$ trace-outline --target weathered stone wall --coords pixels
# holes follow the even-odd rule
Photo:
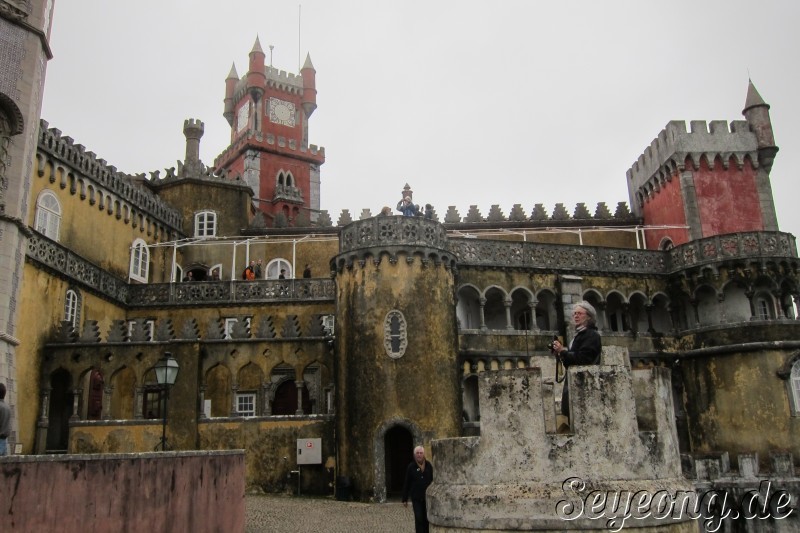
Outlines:
[[[25,304],[21,309],[19,328],[19,339],[25,347],[25,357],[18,360],[19,379],[26,384],[25,401],[19,405],[19,418],[20,430],[17,442],[23,446],[22,454],[34,453],[34,449],[37,421],[42,412],[41,397],[41,387],[50,388],[50,373],[43,373],[43,360],[51,354],[44,346],[48,343],[56,340],[64,315],[66,291],[71,288],[77,289],[80,294],[80,322],[91,320],[99,321],[103,331],[107,333],[112,318],[124,316],[124,311],[117,305],[58,276],[27,263],[25,267],[25,276],[26,282],[24,286]],[[83,362],[87,365],[84,369],[89,368],[91,363]]]
[[[216,223],[216,236],[242,235],[242,230],[250,225],[250,201],[252,197],[252,191],[238,182],[232,182],[218,178],[200,179],[178,179],[168,186],[164,185],[157,189],[159,198],[180,211],[182,217],[184,231],[187,236],[195,236],[195,214],[200,211],[210,211],[217,214]]]
[[[757,351],[745,351],[743,346],[738,350],[733,348],[727,353],[711,353],[704,355],[700,349],[695,357],[681,359],[685,407],[688,417],[692,451],[701,453],[727,451],[732,455],[756,452],[763,461],[767,461],[771,454],[777,451],[790,451],[795,458],[800,458],[800,418],[792,415],[789,405],[789,396],[785,381],[778,378],[776,374],[799,348],[792,350],[769,349],[765,347]]]
[[[433,442],[433,455],[436,460],[436,477],[428,492],[429,519],[441,531],[475,529],[484,531],[537,529],[548,530],[603,528],[608,523],[574,515],[575,508],[562,508],[572,520],[566,520],[557,512],[563,500],[573,501],[583,491],[666,491],[691,490],[691,486],[682,475],[672,411],[672,397],[669,373],[664,369],[637,370],[632,373],[627,367],[627,351],[619,348],[604,348],[602,365],[569,368],[571,416],[569,434],[556,434],[552,382],[543,381],[541,369],[533,368],[483,373],[480,377],[479,394],[481,418],[481,436],[439,440]],[[652,518],[636,521],[643,526],[670,525]],[[568,478],[579,479],[575,494],[563,486]]]
[[[356,495],[363,499],[384,500],[386,485],[383,476],[384,457],[381,452],[385,432],[395,426],[406,427],[411,433],[415,444],[427,445],[432,439],[461,434],[461,413],[460,377],[456,353],[456,329],[452,259],[442,247],[446,239],[440,224],[406,217],[380,217],[354,224],[342,239],[341,252],[331,263],[337,266],[338,317],[336,346],[337,382],[337,433],[348,437],[339,441],[339,474],[351,477]],[[403,315],[395,322],[390,321],[390,312]],[[398,343],[392,345],[392,335],[396,335]]]
[[[203,419],[199,425],[199,448],[205,450],[245,448],[245,477],[248,490],[261,490],[267,492],[283,492],[296,493],[300,476],[300,494],[333,495],[335,456],[333,415],[309,415],[300,417],[249,418]],[[297,466],[297,439],[308,439],[321,438],[321,464]]]
[[[100,531],[122,531],[148,533],[155,531],[212,531],[243,532],[245,523],[244,476],[245,467],[244,454],[241,450],[208,452],[175,452],[136,454],[11,457],[0,459],[0,501],[4,502],[7,514],[3,523],[4,531],[24,532],[39,531],[83,532],[89,529]]]

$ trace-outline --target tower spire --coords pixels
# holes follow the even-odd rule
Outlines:
[[[778,148],[775,144],[774,135],[769,112],[770,106],[766,103],[757,90],[751,80],[749,80],[745,107],[742,113],[749,124],[751,130],[755,133],[757,142],[759,163],[769,174],[776,153],[778,152]]]

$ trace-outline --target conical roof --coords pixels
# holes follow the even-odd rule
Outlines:
[[[760,106],[764,106],[769,107],[758,92],[751,80],[748,80],[748,88],[745,106],[743,113],[746,113],[750,109],[754,107]]]

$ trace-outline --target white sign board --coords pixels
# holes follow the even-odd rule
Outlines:
[[[297,464],[300,465],[321,464],[321,438],[313,438],[309,439],[297,439]]]

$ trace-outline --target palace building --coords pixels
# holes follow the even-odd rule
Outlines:
[[[433,440],[481,436],[481,382],[489,371],[534,368],[552,382],[557,369],[546,345],[556,336],[569,340],[574,332],[567,324],[572,304],[585,299],[596,307],[604,345],[627,351],[629,367],[666,373],[672,392],[671,417],[685,475],[698,478],[711,457],[724,475],[738,475],[737,463],[792,478],[800,455],[800,264],[794,235],[780,231],[770,185],[772,163],[778,151],[767,105],[752,83],[743,88],[743,121],[669,121],[625,175],[630,196],[614,206],[581,204],[490,206],[484,215],[476,204],[463,216],[454,206],[429,218],[342,212],[334,220],[320,195],[326,150],[310,143],[310,126],[317,95],[315,70],[309,55],[298,75],[269,67],[257,39],[242,77],[233,66],[224,84],[224,115],[231,127],[231,140],[210,167],[198,157],[204,122],[185,120],[186,155],[177,168],[128,175],[39,117],[42,73],[27,55],[14,68],[30,78],[28,94],[12,86],[17,71],[0,78],[0,174],[2,178],[3,322],[0,378],[8,384],[15,425],[10,441],[23,454],[144,452],[160,449],[163,430],[171,450],[246,449],[247,485],[268,491],[347,492],[358,499],[382,501],[399,491],[413,447]],[[45,37],[3,14],[0,24],[20,37],[11,44],[49,56]],[[159,386],[154,367],[169,352],[180,367],[174,386]],[[320,461],[305,463],[297,452],[298,439],[320,447]],[[545,387],[544,408],[556,410],[560,384]],[[42,14],[30,13],[32,26],[48,28]],[[243,270],[255,261],[256,279],[243,280]],[[409,183],[398,194],[414,197]]]

